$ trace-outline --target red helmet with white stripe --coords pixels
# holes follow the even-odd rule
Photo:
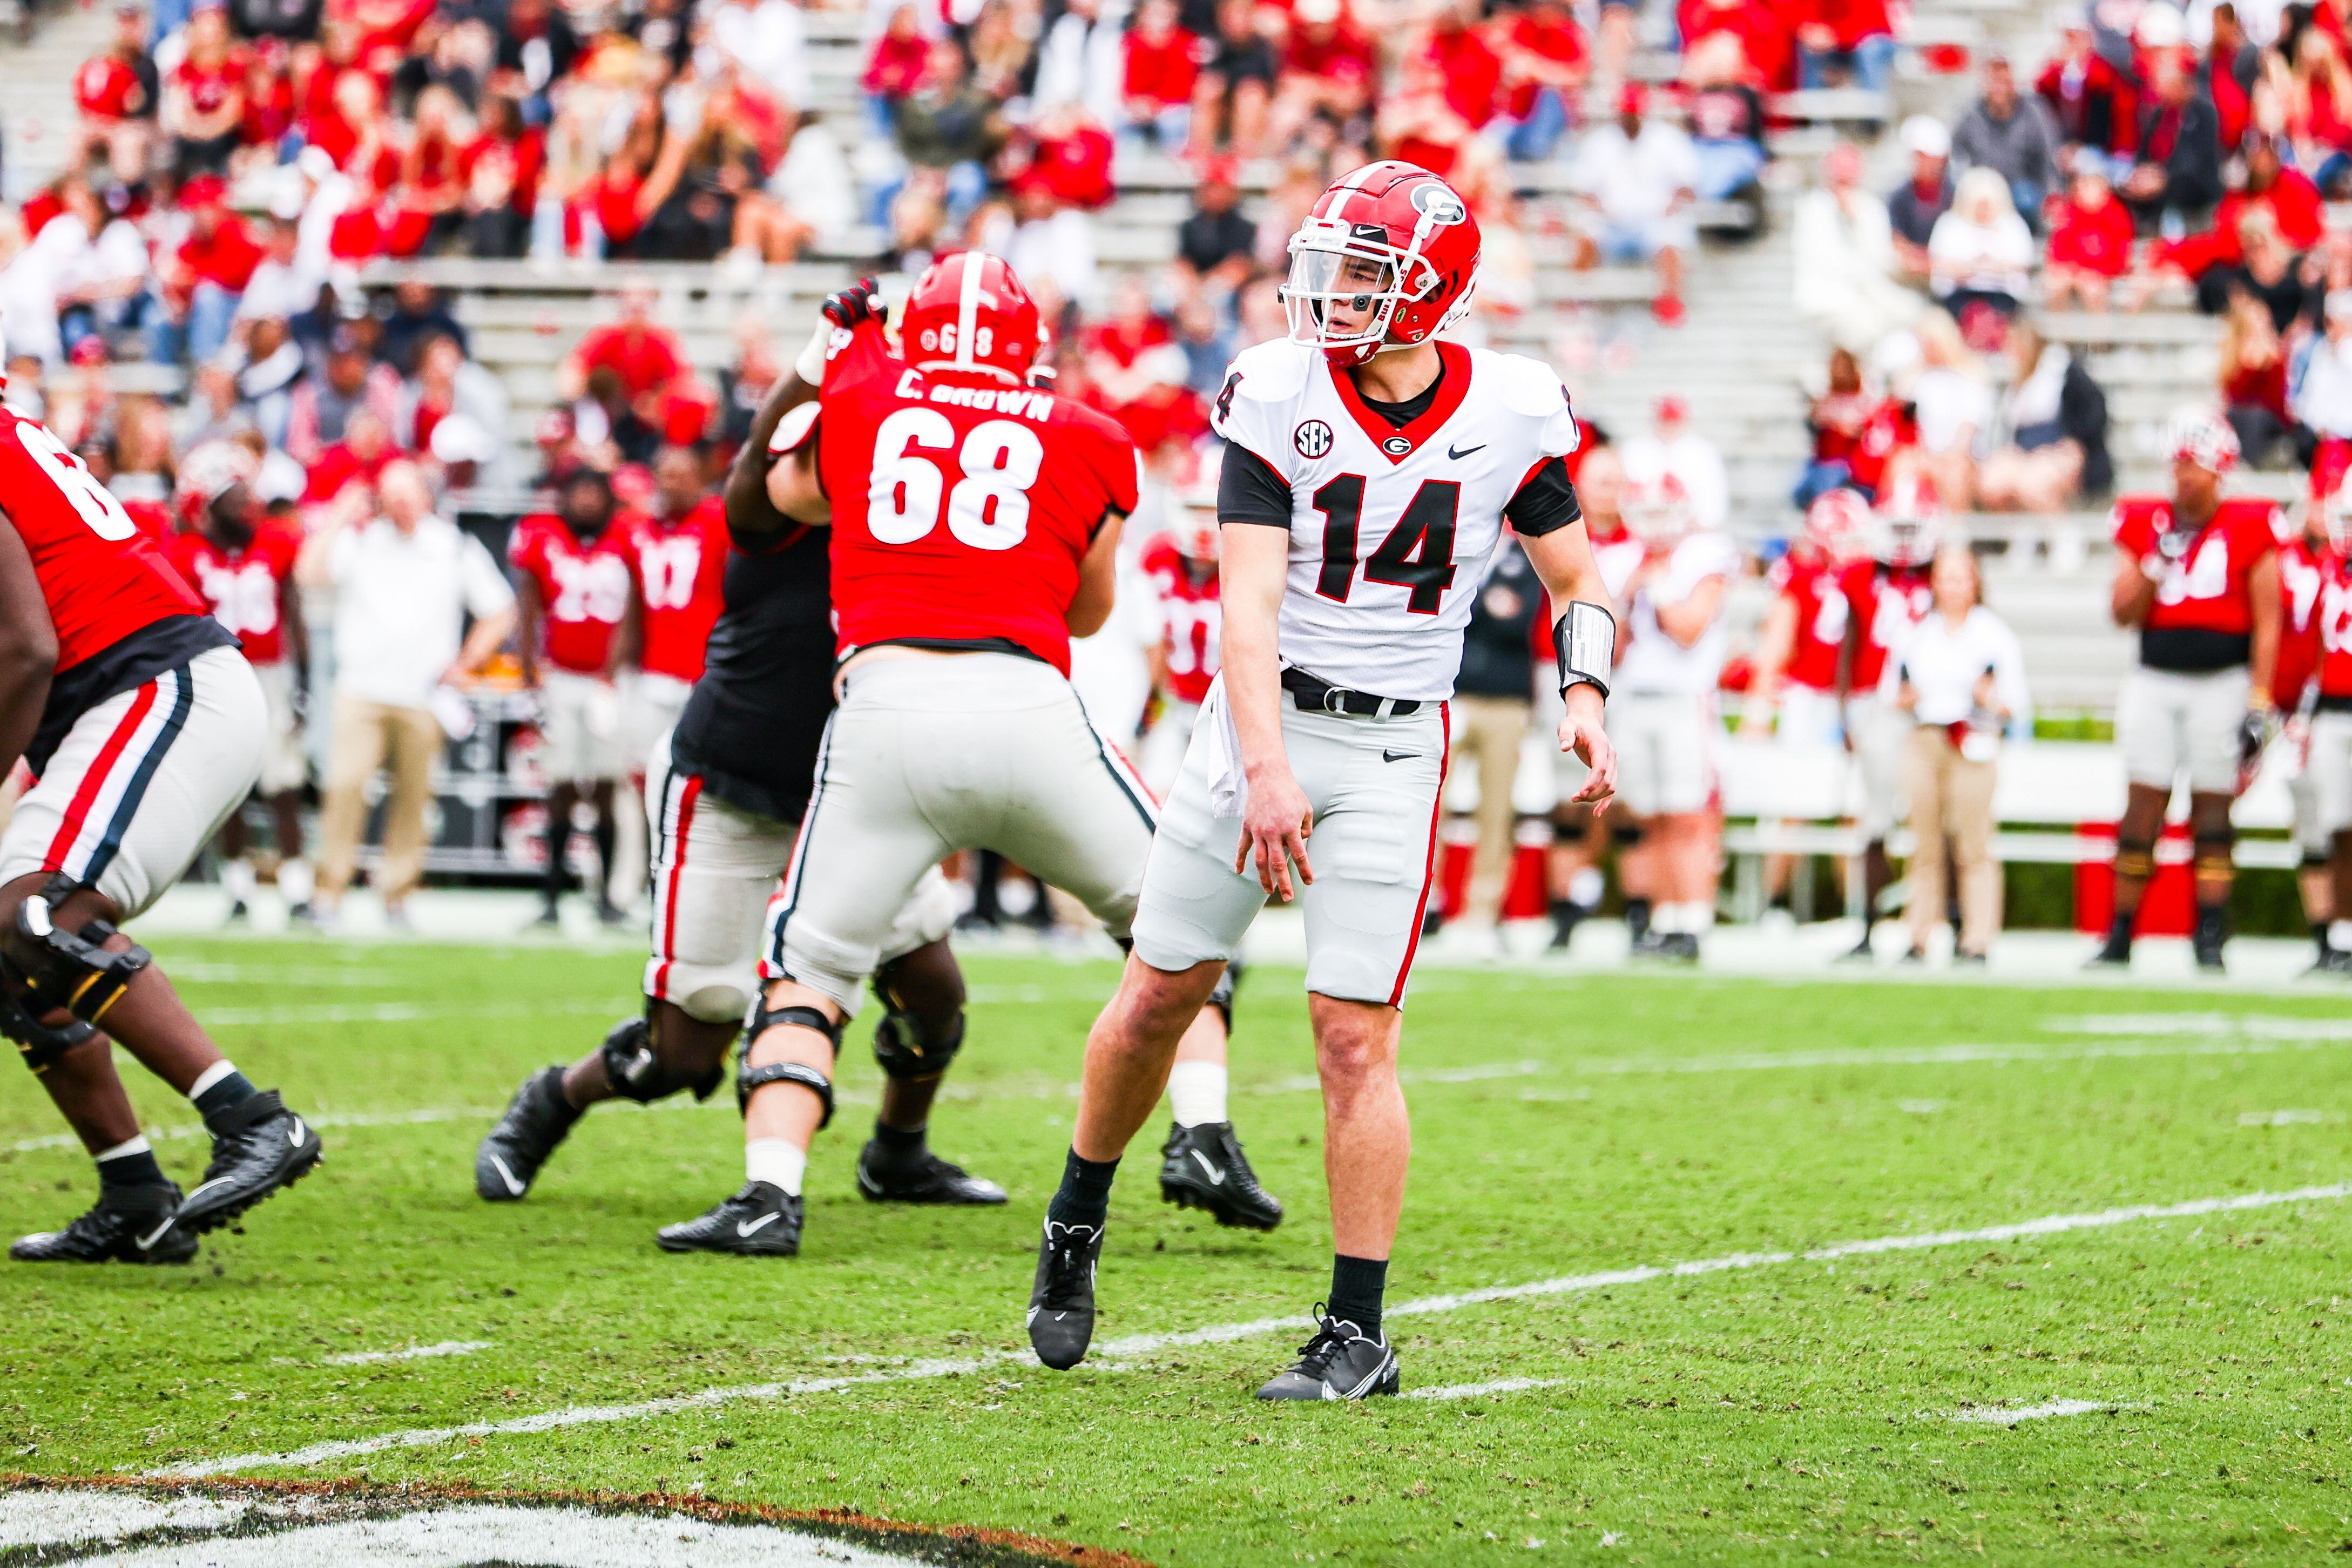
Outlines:
[[[1885,564],[1897,569],[1924,567],[1930,563],[1946,541],[1947,524],[1943,505],[1931,482],[1918,474],[1904,473],[1889,480],[1878,508],[1874,544],[1874,557]]]
[[[1039,310],[1010,266],[999,258],[981,251],[964,251],[940,258],[921,276],[908,297],[899,324],[900,343],[907,361],[919,371],[979,373],[1023,386],[1043,350],[1045,339]]]
[[[2232,426],[2219,414],[2208,408],[2191,406],[2177,410],[2167,422],[2164,433],[2164,456],[2168,462],[2188,461],[2216,474],[2225,473],[2234,467],[2241,454],[2240,443]]]
[[[1819,496],[1807,511],[1803,526],[1804,539],[1835,563],[1857,559],[1868,552],[1871,541],[1872,518],[1869,504],[1854,490],[1838,487]]]
[[[1361,167],[1328,188],[1289,242],[1290,271],[1283,292],[1293,341],[1319,346],[1334,366],[1360,366],[1385,349],[1414,346],[1434,338],[1467,312],[1483,248],[1480,228],[1463,198],[1441,177],[1415,164],[1386,159]]]

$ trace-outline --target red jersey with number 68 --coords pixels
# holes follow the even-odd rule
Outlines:
[[[284,584],[292,574],[300,542],[289,529],[264,524],[244,547],[229,551],[195,529],[177,532],[165,542],[166,553],[175,567],[206,601],[215,618],[238,637],[247,659],[257,666],[277,664],[286,656],[282,613]]]
[[[2248,661],[2252,619],[2250,574],[2278,545],[2277,503],[2258,497],[2233,497],[2221,500],[2213,517],[2194,532],[2174,533],[2173,503],[2158,496],[2119,499],[2114,509],[2114,537],[2119,548],[2142,561],[2159,553],[2167,565],[2142,627],[2141,661],[2153,668],[2196,672],[2227,668]]]
[[[681,518],[667,521],[647,515],[631,518],[626,536],[628,566],[641,604],[642,645],[639,661],[645,671],[691,683],[702,675],[709,636],[723,605],[723,590],[730,541],[721,501],[709,496]]]
[[[822,387],[817,473],[832,505],[832,585],[839,653],[881,643],[1024,651],[1069,673],[1067,610],[1078,589],[1079,566],[1108,514],[1129,514],[1137,504],[1140,464],[1130,436],[1107,416],[1064,398],[971,372],[917,372],[889,352],[878,321],[834,335]]]
[[[1901,644],[1933,605],[1928,567],[1896,568],[1867,560],[1847,567],[1843,585],[1852,614],[1861,617],[1861,637],[1852,673],[1850,690],[1864,695],[1876,691],[1890,651]]]
[[[632,585],[625,521],[617,517],[592,540],[584,542],[557,515],[541,514],[521,520],[509,542],[509,562],[536,583],[541,608],[543,651],[550,663],[562,670],[602,676],[610,654],[613,637],[625,616]]]
[[[1215,562],[1193,561],[1180,551],[1171,538],[1163,536],[1147,548],[1139,563],[1158,598],[1163,630],[1162,645],[1169,693],[1177,700],[1196,705],[1203,700],[1219,668],[1221,627],[1220,576]]]
[[[59,645],[58,675],[159,620],[205,614],[205,607],[172,567],[153,541],[139,529],[121,505],[43,425],[0,408],[0,514],[14,524],[29,552]]]
[[[1783,556],[1771,569],[1770,583],[1779,594],[1794,605],[1796,617],[1793,647],[1782,678],[1791,684],[1826,692],[1835,689],[1840,658],[1850,622],[1849,604],[1836,566],[1825,561],[1801,562],[1792,554]]]

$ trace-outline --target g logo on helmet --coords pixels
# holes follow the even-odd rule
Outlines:
[[[1440,181],[1432,179],[1415,186],[1409,195],[1412,205],[1433,225],[1452,226],[1464,222],[1467,216],[1466,209],[1458,195]]]
[[[1307,421],[1297,426],[1294,433],[1294,446],[1300,455],[1310,459],[1319,458],[1330,450],[1334,443],[1333,432],[1327,423],[1318,419]]]

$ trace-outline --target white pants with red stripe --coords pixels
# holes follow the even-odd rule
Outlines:
[[[1307,990],[1331,997],[1401,1007],[1429,897],[1436,843],[1435,827],[1450,744],[1450,716],[1443,703],[1387,719],[1299,710],[1285,692],[1281,718],[1288,763],[1315,815],[1307,850],[1316,880],[1298,889],[1307,932]],[[1157,968],[1175,972],[1211,959],[1231,959],[1265,898],[1254,868],[1234,872],[1242,821],[1212,814],[1210,786],[1222,746],[1211,725],[1197,726],[1152,847],[1134,924],[1135,955]]]
[[[751,1009],[758,984],[761,942],[770,905],[792,855],[797,828],[706,795],[699,777],[674,769],[667,732],[655,742],[648,759],[647,811],[653,839],[653,943],[643,983],[646,995],[672,1003],[691,1016],[710,1023],[740,1022]],[[953,893],[935,865],[921,878],[881,944],[883,963],[947,936],[958,913]]]
[[[262,688],[240,651],[223,647],[95,706],[79,718],[0,834],[0,885],[34,873],[61,874],[100,891],[126,921],[146,910],[179,878],[227,816],[251,793],[268,748],[269,715]]]
[[[818,757],[815,792],[771,924],[763,976],[794,978],[854,1014],[863,982],[877,966],[899,913],[924,878],[949,854],[986,847],[1080,900],[1118,938],[1128,934],[1155,822],[1151,797],[1126,761],[1094,730],[1070,683],[1048,664],[1008,654],[879,658],[851,670]]]

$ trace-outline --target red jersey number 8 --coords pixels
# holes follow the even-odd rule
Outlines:
[[[132,538],[137,526],[117,499],[90,475],[79,458],[68,452],[46,426],[26,421],[16,426],[16,436],[27,453],[49,478],[87,525],[103,540],[119,542]]]
[[[1045,447],[1034,432],[1010,420],[995,419],[978,424],[964,438],[957,460],[963,478],[945,496],[944,514],[953,537],[972,548],[992,551],[1012,550],[1025,537],[1030,508],[1026,492],[1041,473]],[[868,528],[877,542],[892,544],[912,543],[929,535],[940,518],[945,480],[939,465],[911,448],[949,449],[955,445],[955,428],[944,415],[926,406],[898,408],[877,429],[868,499]]]

